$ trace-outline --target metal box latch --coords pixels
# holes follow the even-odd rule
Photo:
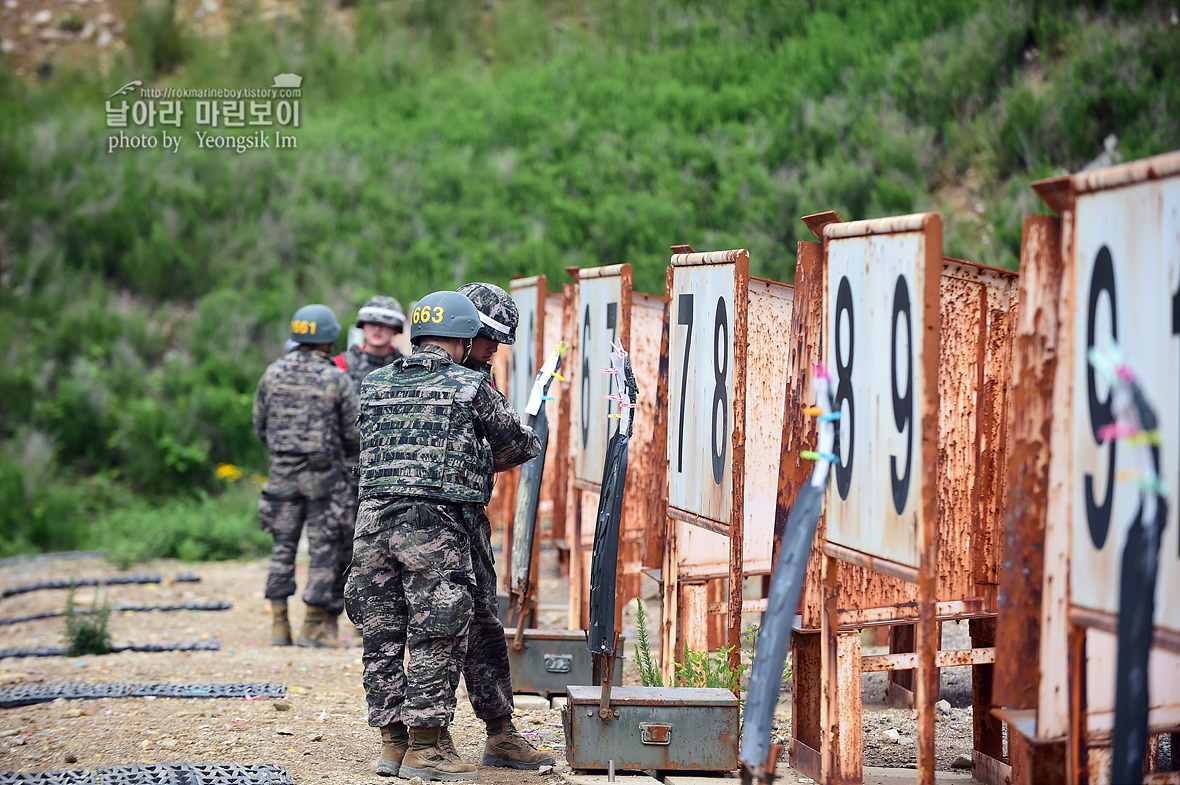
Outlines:
[[[639,726],[641,733],[641,740],[643,744],[652,745],[659,745],[666,746],[670,744],[670,735],[673,728],[673,724],[663,723],[641,723]]]
[[[545,669],[551,673],[569,673],[572,669],[573,656],[568,654],[544,654]]]

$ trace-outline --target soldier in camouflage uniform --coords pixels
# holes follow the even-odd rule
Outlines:
[[[516,730],[511,720],[514,709],[511,674],[504,628],[497,614],[496,579],[494,555],[491,540],[491,523],[482,505],[477,513],[477,535],[472,540],[472,562],[476,583],[474,610],[464,668],[464,675],[469,698],[476,716],[485,722],[488,734],[482,764],[521,769],[533,769],[556,763],[553,755],[536,749]],[[494,385],[490,362],[500,344],[513,345],[519,318],[517,306],[508,293],[494,284],[478,282],[463,285],[457,290],[472,301],[479,312],[481,325],[464,365],[481,373]],[[484,506],[490,499],[493,477],[489,475]]]
[[[478,312],[468,299],[454,292],[438,292],[421,299],[410,322],[414,353],[370,374],[362,384],[359,424],[361,429],[360,494],[352,565],[346,589],[348,615],[363,631],[364,684],[369,708],[369,724],[381,728],[382,750],[378,773],[443,780],[474,779],[477,769],[461,760],[442,732],[453,719],[456,689],[465,653],[473,603],[472,547],[477,515],[487,497],[492,467],[520,465],[540,453],[539,441],[480,374],[460,366],[480,325]]]
[[[347,373],[335,367],[328,352],[341,331],[338,320],[326,305],[309,305],[299,309],[291,321],[291,338],[299,345],[267,368],[259,383],[254,400],[253,419],[254,432],[270,453],[269,476],[259,502],[259,525],[274,538],[265,596],[271,600],[273,610],[272,645],[292,645],[287,601],[295,591],[295,556],[302,531],[306,523],[310,556],[308,580],[302,596],[308,610],[297,641],[300,646],[336,647],[334,624],[343,607],[344,576],[351,556],[351,519],[346,517],[348,485],[344,466],[346,456],[357,452],[359,435],[355,423],[358,404],[357,392]]]
[[[393,344],[393,339],[403,331],[405,318],[400,302],[392,296],[376,295],[368,299],[359,310],[354,324],[364,332],[364,341],[360,346],[352,345],[334,358],[335,365],[348,373],[358,391],[363,380],[371,371],[389,364],[404,355]],[[347,560],[351,562],[353,533],[358,504],[357,456],[351,456],[346,462],[346,478],[349,485],[346,498],[347,504],[342,514],[348,521],[347,542]],[[333,619],[333,623],[329,631],[333,639],[339,635]]]

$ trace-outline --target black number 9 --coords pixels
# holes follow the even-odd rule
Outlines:
[[[1101,294],[1105,291],[1109,300],[1111,318],[1111,336],[1117,340],[1117,317],[1114,274],[1112,258],[1108,248],[1104,245],[1098,252],[1091,278],[1088,303],[1086,357],[1096,343],[1095,327],[1097,307]],[[1116,442],[1111,439],[1104,500],[1098,505],[1094,500],[1094,475],[1087,473],[1084,477],[1086,516],[1092,542],[1097,549],[1102,550],[1108,536],[1113,504]],[[1104,401],[1098,400],[1095,367],[1087,362],[1087,391],[1091,429],[1096,442],[1102,444],[1099,431],[1114,421],[1109,393]]]
[[[907,433],[907,442],[904,473],[899,478],[897,457],[891,454],[891,475],[894,506],[897,513],[901,514],[907,501],[911,472],[914,435],[912,431],[913,413],[913,364],[911,302],[905,277],[899,274],[895,288],[892,318],[892,394],[895,423],[898,433]],[[899,316],[905,314],[905,337],[907,346],[905,396],[900,395],[898,389],[899,376],[898,369],[898,338]]]
[[[841,499],[846,500],[849,494],[855,446],[854,438],[855,430],[854,400],[851,378],[854,355],[854,316],[850,285],[847,276],[843,276],[838,286],[835,319],[835,350],[838,382],[834,401],[835,411],[843,411],[843,404],[847,402],[847,416],[843,416],[837,422],[836,454],[840,457],[840,462],[835,468],[837,490]],[[847,313],[848,331],[848,351],[846,360],[841,354],[842,336],[842,316]],[[841,454],[840,430],[848,428],[848,455]]]
[[[729,334],[726,304],[723,297],[719,297],[717,303],[713,353],[715,377],[715,388],[712,405],[712,467],[715,484],[721,485],[725,469],[725,458],[727,450],[728,418],[728,404],[726,382],[728,371],[728,354]],[[717,425],[719,409],[721,420],[720,439]]]

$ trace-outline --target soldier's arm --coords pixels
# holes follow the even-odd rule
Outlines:
[[[254,398],[252,417],[253,427],[256,436],[265,448],[266,443],[267,409],[266,379],[265,374],[260,380]]]
[[[523,425],[504,397],[495,391],[487,380],[483,378],[473,401],[473,408],[477,428],[490,446],[498,471],[525,463],[538,455],[541,447],[539,439],[531,429]]]
[[[343,449],[346,456],[356,456],[359,452],[359,430],[357,426],[357,417],[359,409],[359,398],[357,390],[350,376],[346,373],[341,375],[338,385],[339,399],[339,411]]]

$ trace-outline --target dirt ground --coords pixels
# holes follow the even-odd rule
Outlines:
[[[233,604],[228,611],[114,612],[109,625],[115,643],[166,643],[217,640],[222,649],[213,652],[121,653],[102,656],[0,659],[0,687],[39,683],[279,683],[287,685],[286,700],[131,698],[65,701],[0,710],[0,771],[40,772],[132,764],[173,763],[276,764],[289,770],[295,782],[389,783],[374,773],[380,737],[366,722],[358,632],[341,618],[341,637],[353,646],[339,651],[269,646],[269,605],[262,595],[267,563],[259,562],[186,564],[167,561],[135,566],[132,572],[195,573],[201,582],[104,587],[99,594],[115,604],[164,604],[225,601]],[[865,676],[865,765],[912,766],[916,760],[914,712],[880,705],[883,688],[870,674]],[[517,709],[517,727],[558,756],[559,768],[550,775],[480,767],[479,783],[556,783],[565,767],[559,711]],[[938,760],[941,770],[971,749],[970,678],[944,670],[943,694],[954,707],[939,719]],[[41,557],[0,566],[0,589],[55,579],[113,576],[118,570],[98,556],[78,558]],[[555,553],[542,553],[541,627],[565,627],[568,584],[557,576]],[[0,648],[61,645],[64,622],[60,617],[0,626]],[[42,590],[0,599],[0,617],[8,618],[63,609],[65,590]],[[463,758],[476,764],[480,760],[484,734],[467,701],[461,698],[453,731]],[[633,605],[623,615],[628,644],[624,683],[637,684],[633,653],[635,637]],[[785,692],[776,723],[776,742],[785,742],[789,726],[789,696]],[[644,603],[653,629],[658,629],[659,603],[653,597]],[[89,607],[96,591],[84,586],[75,594],[78,607]],[[302,605],[292,604],[293,625],[302,621]],[[947,635],[966,635],[954,625],[948,625]],[[301,562],[297,576],[301,587],[306,568]]]

